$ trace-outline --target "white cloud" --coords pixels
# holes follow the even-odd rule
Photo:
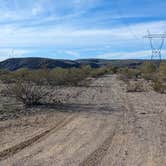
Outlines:
[[[102,46],[111,43],[116,43],[123,42],[125,45],[132,41],[134,43],[141,43],[143,40],[143,36],[147,34],[146,30],[150,27],[151,32],[164,32],[166,23],[165,20],[161,22],[144,23],[132,25],[129,30],[127,27],[120,27],[105,29],[79,29],[75,27],[68,27],[65,25],[41,28],[40,27],[32,28],[21,27],[13,26],[1,26],[0,29],[0,45],[6,47],[14,45],[13,46],[13,47],[18,46],[34,46],[34,47],[47,45],[54,46],[52,45],[64,46],[64,47],[68,45],[71,46],[71,45],[76,47],[80,45],[85,46],[95,46],[93,45]],[[134,35],[138,37],[141,41],[136,41]],[[131,33],[130,29],[134,30]]]
[[[73,57],[78,58],[80,57],[80,54],[78,52],[70,50],[65,51],[63,52],[69,55],[72,55]]]
[[[40,14],[44,11],[44,8],[40,5],[39,4],[35,6],[32,10],[32,15],[35,16],[39,15]]]
[[[127,52],[113,52],[102,54],[96,56],[96,58],[112,59],[130,59],[145,58],[150,59],[152,54],[151,51],[152,50],[143,50],[143,51]],[[163,57],[164,59],[166,52],[166,50],[164,50],[161,52],[165,55]],[[159,57],[155,57],[153,58],[157,58]]]

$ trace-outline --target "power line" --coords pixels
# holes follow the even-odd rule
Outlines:
[[[123,18],[123,14],[120,8],[119,9],[118,1],[115,1],[118,3],[115,3],[116,8],[118,13],[121,18],[121,22],[125,25],[127,26],[128,30],[132,36],[136,39],[140,41],[141,40],[135,33],[132,29],[129,23],[124,20]]]

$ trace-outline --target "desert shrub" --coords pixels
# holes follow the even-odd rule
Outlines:
[[[13,83],[15,81],[13,76],[12,72],[8,72],[4,73],[0,75],[0,80],[4,83],[8,83],[6,84],[10,83]]]
[[[43,86],[38,86],[35,84],[31,82],[20,81],[20,80],[16,82],[16,83],[8,85],[7,90],[9,95],[11,95],[17,99],[17,100],[21,102],[25,105],[27,106],[31,106],[41,104],[41,100],[46,96],[48,95],[48,91],[47,93]]]
[[[155,91],[159,93],[166,93],[166,84],[165,84],[162,82],[158,80],[157,80],[153,83],[153,87],[154,91]]]
[[[159,72],[158,77],[164,82],[166,82],[166,62],[161,62],[159,69]]]
[[[28,76],[26,77],[28,77],[27,80],[30,81],[31,81],[37,84],[38,85],[47,85],[48,84],[50,80],[49,81],[50,77],[50,71],[45,69],[40,69],[36,70],[30,71]]]
[[[66,80],[68,76],[68,70],[61,68],[56,68],[52,70],[51,70],[49,74],[49,79],[48,80],[49,84],[54,85],[65,85],[66,84]]]
[[[84,81],[89,77],[98,77],[106,73],[106,68],[102,67],[104,68],[93,69],[89,66],[84,66],[81,68],[75,68],[67,69],[57,68],[50,71],[50,84],[55,85],[67,85],[71,86],[74,85],[79,85],[80,83],[80,82]]]
[[[153,73],[157,71],[157,67],[154,63],[150,62],[145,62],[141,65],[140,69],[142,73]]]
[[[19,81],[32,82],[38,85],[53,85],[51,86],[64,85],[73,86],[78,85],[83,81],[87,79],[87,77],[98,77],[104,74],[108,71],[108,69],[104,67],[96,69],[93,69],[89,66],[84,66],[81,68],[73,68],[69,69],[57,68],[50,70],[51,69],[44,68],[36,70],[21,69],[16,71],[7,73],[8,74],[3,74],[3,77],[0,77],[1,81],[2,79],[4,83],[15,83]]]
[[[14,72],[12,72],[14,78],[17,80],[19,79],[22,80],[26,79],[28,76],[30,71],[29,70],[25,68],[22,68]]]
[[[68,69],[57,68],[52,70],[51,70],[49,74],[49,77],[48,81],[50,85],[70,85],[70,86],[74,85],[78,85],[80,82],[81,81],[87,78],[89,74],[85,70],[85,69],[74,68]]]
[[[84,73],[86,75],[90,75],[90,74],[92,70],[91,66],[89,65],[84,65],[86,66],[82,66],[81,69]]]
[[[156,80],[156,77],[157,67],[154,63],[150,62],[144,62],[140,68],[142,76],[145,80]]]
[[[90,76],[95,77],[99,77],[107,73],[108,73],[108,68],[106,67],[102,67],[100,68],[92,69],[92,72],[91,70]]]
[[[80,82],[88,77],[88,73],[85,73],[82,69],[78,69],[72,68],[74,69],[69,69],[68,74],[69,74],[67,80],[70,86],[71,85],[78,85]]]
[[[6,74],[10,73],[9,72],[8,70],[0,69],[0,76]]]
[[[2,82],[7,83],[14,83],[19,80],[28,80],[30,72],[28,69],[23,68],[21,69],[20,69],[16,71],[11,72],[11,71],[6,72],[2,75],[1,76],[0,80],[1,78]]]
[[[118,71],[118,67],[114,66],[108,66],[108,73],[112,74],[116,74]]]
[[[144,92],[145,90],[145,89],[142,83],[138,81],[136,82],[127,82],[127,84],[126,91],[129,92]]]
[[[123,68],[119,70],[119,79],[123,80],[124,81],[128,81],[130,79],[137,79],[140,74],[140,71],[137,69],[136,69]]]

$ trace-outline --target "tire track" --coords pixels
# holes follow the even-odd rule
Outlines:
[[[99,164],[102,160],[105,155],[106,155],[107,151],[111,144],[114,136],[115,136],[116,132],[116,128],[115,128],[113,133],[108,137],[106,138],[102,145],[88,156],[83,162],[78,165],[81,166],[90,166],[94,165],[95,166],[99,165]]]
[[[18,144],[2,151],[0,153],[0,161],[1,161],[8,158],[13,155],[17,153],[27,147],[32,145],[34,143],[38,141],[42,141],[41,140],[44,136],[48,136],[49,133],[50,135],[50,133],[58,131],[60,129],[65,126],[76,118],[76,115],[71,115],[70,117],[64,118],[64,120],[60,122],[60,123],[53,127],[33,137]]]
[[[100,166],[101,163],[103,159],[107,153],[109,148],[110,148],[114,138],[119,132],[120,131],[124,129],[121,129],[123,125],[124,121],[123,123],[125,116],[126,110],[125,108],[122,112],[121,116],[118,118],[117,123],[115,126],[114,130],[113,131],[104,141],[97,149],[93,152],[84,160],[78,165],[81,166]]]
[[[134,118],[135,120],[135,117],[132,112],[132,105],[130,104],[129,103],[125,96],[121,90],[120,88],[117,94],[117,90],[115,85],[114,85],[115,86],[114,88],[110,87],[113,94],[113,96],[117,96],[118,93],[118,96],[122,103],[121,108],[123,113],[120,117],[116,125],[112,134],[104,140],[103,144],[101,145],[93,152],[84,160],[83,161],[79,166],[96,166],[101,164],[102,160],[107,153],[107,152],[111,145],[114,137],[116,134],[117,133],[125,133],[129,132],[129,127],[130,117]],[[125,136],[123,142],[124,143],[126,139],[125,140]],[[116,98],[115,101],[116,103]]]

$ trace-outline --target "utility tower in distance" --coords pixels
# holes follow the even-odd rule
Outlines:
[[[148,35],[147,35],[143,37],[149,39],[151,48],[152,50],[151,60],[153,60],[154,56],[155,57],[159,58],[160,62],[162,57],[161,55],[161,51],[164,44],[164,41],[166,37],[166,32],[162,34],[151,34],[149,30],[148,31]],[[155,39],[160,39],[160,43],[161,42],[158,47],[154,46],[153,40]]]
[[[14,51],[16,50],[12,49],[9,53],[9,59],[14,58]]]

